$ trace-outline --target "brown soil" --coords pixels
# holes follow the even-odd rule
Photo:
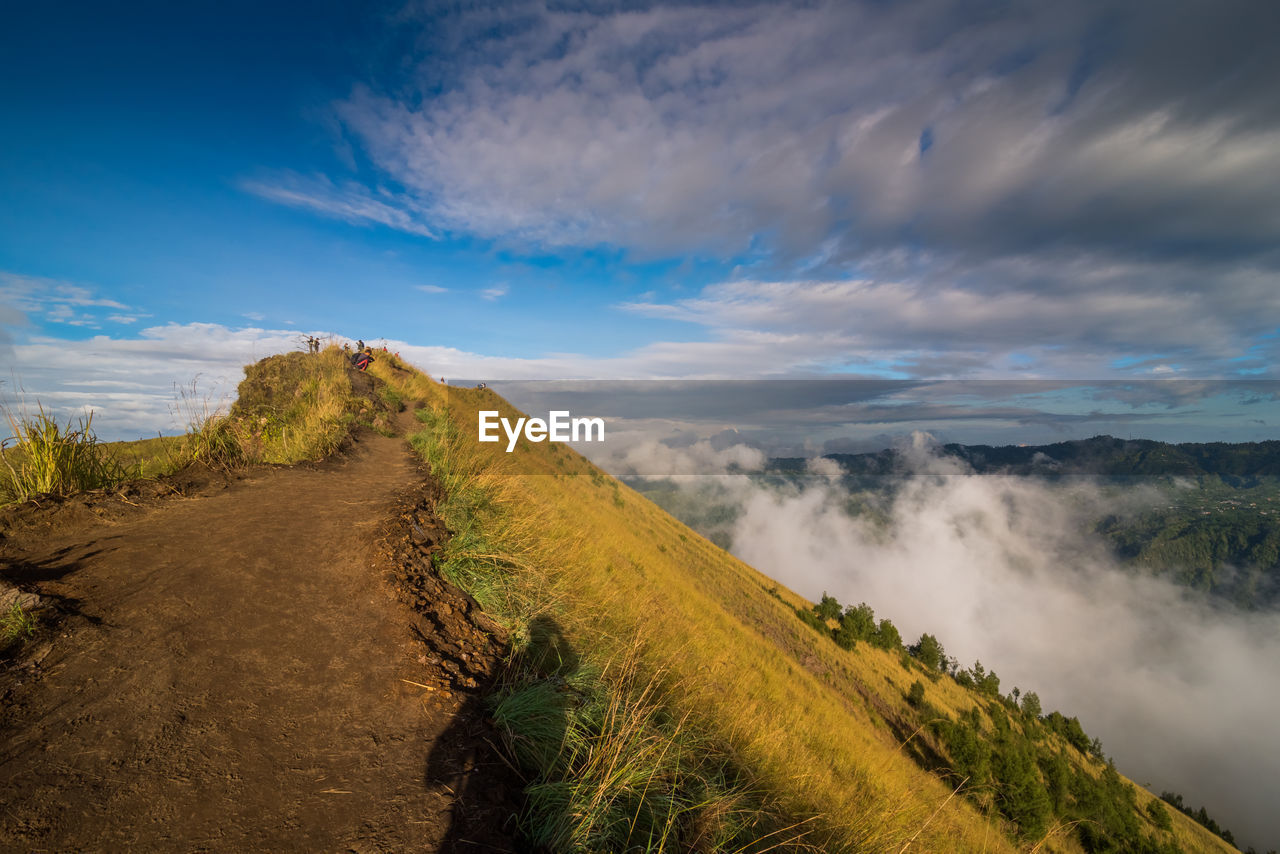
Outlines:
[[[401,440],[366,434],[342,455],[317,466],[252,470],[235,478],[199,476],[22,508],[0,517],[0,576],[48,600],[38,635],[3,663],[0,684],[0,850],[107,850],[520,851],[514,824],[521,784],[499,756],[483,702],[503,651],[502,631],[431,568],[429,556],[447,536],[433,513],[433,489]]]

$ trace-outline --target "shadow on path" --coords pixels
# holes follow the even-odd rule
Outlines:
[[[450,728],[437,739],[428,758],[425,783],[430,787],[448,786],[454,798],[450,827],[446,835],[444,851],[545,851],[526,840],[519,827],[520,816],[511,809],[526,800],[526,794],[492,782],[496,774],[474,774],[487,765],[504,765],[514,786],[522,781],[499,749],[501,736],[493,723],[489,707],[499,698],[496,678],[468,696]],[[554,619],[545,615],[535,618],[530,625],[530,640],[515,666],[539,680],[563,680],[576,672],[581,660]],[[514,722],[518,728],[522,723],[536,730],[536,738],[542,750],[558,751],[565,738],[568,724],[562,709],[553,714]],[[515,733],[516,740],[528,740],[528,733]],[[453,769],[442,773],[433,769]],[[528,815],[527,803],[521,809]],[[536,711],[551,711],[541,706]],[[521,840],[512,846],[511,839]]]

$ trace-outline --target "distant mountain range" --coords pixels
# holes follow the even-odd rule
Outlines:
[[[1187,443],[1173,444],[1150,440],[1127,440],[1104,435],[1090,438],[1043,445],[1017,445],[1001,446],[948,444],[938,447],[937,454],[964,462],[976,474],[1140,476],[1189,476],[1212,475],[1235,479],[1280,475],[1280,440],[1246,443]],[[824,457],[837,462],[849,475],[885,475],[913,473],[918,467],[905,451],[887,449],[878,452],[856,454],[834,453]],[[778,458],[770,461],[769,470],[780,473],[804,471],[807,461],[797,458]]]

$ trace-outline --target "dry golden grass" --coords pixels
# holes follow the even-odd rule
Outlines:
[[[863,645],[845,652],[797,620],[793,608],[810,604],[775,583],[682,525],[640,495],[601,472],[568,447],[520,442],[513,454],[476,441],[478,410],[492,408],[511,418],[518,413],[491,390],[446,388],[391,358],[372,369],[408,399],[423,401],[431,411],[433,435],[451,434],[429,457],[450,495],[476,488],[494,498],[507,531],[496,539],[516,544],[491,560],[508,570],[506,598],[525,602],[513,629],[539,609],[553,613],[573,647],[607,657],[624,655],[641,637],[647,672],[658,673],[682,725],[709,734],[749,770],[752,781],[790,815],[818,817],[814,836],[828,850],[986,852],[1029,850],[1071,852],[1080,850],[1064,828],[1031,842],[1013,842],[1002,823],[911,759],[908,742],[930,738],[904,699],[911,683],[924,675],[920,668],[904,669],[899,655]],[[978,704],[976,695],[947,678],[926,682],[926,699],[934,708],[953,716]],[[1218,839],[1175,814],[1178,839],[1186,851],[1221,851]]]
[[[379,408],[371,398],[357,396],[353,391],[346,357],[339,348],[331,346],[317,354],[291,353],[269,357],[246,368],[246,379],[238,386],[239,397],[229,413],[203,398],[194,384],[181,390],[175,408],[187,431],[180,436],[117,444],[122,454],[138,459],[139,476],[165,475],[193,462],[222,470],[256,463],[289,464],[320,459],[336,451],[362,414],[371,425],[376,415],[368,414]]]
[[[323,458],[337,449],[361,414],[372,424],[377,405],[371,397],[359,397],[353,390],[346,356],[339,347],[329,346],[317,355],[294,353],[273,357],[248,367],[239,389],[239,397],[229,417],[229,426],[245,458],[253,462],[288,464]]]

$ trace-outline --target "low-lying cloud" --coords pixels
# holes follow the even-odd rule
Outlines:
[[[904,450],[932,474],[908,477],[893,494],[877,499],[881,513],[851,518],[846,510],[850,495],[837,479],[812,475],[790,489],[765,488],[742,478],[723,478],[719,500],[732,500],[740,510],[731,532],[733,553],[814,601],[825,590],[847,605],[865,601],[882,617],[891,618],[908,640],[933,632],[965,667],[977,659],[1000,676],[1004,693],[1016,686],[1038,692],[1046,708],[1076,715],[1127,775],[1155,790],[1180,791],[1191,804],[1202,804],[1243,842],[1271,848],[1280,836],[1273,808],[1280,759],[1273,748],[1280,743],[1280,679],[1273,663],[1280,658],[1280,614],[1243,612],[1208,603],[1189,591],[1120,566],[1101,541],[1087,534],[1086,518],[1111,499],[1086,483],[1064,486],[1011,477],[965,475],[955,460],[938,460],[920,440]],[[819,463],[814,475],[833,474]]]

